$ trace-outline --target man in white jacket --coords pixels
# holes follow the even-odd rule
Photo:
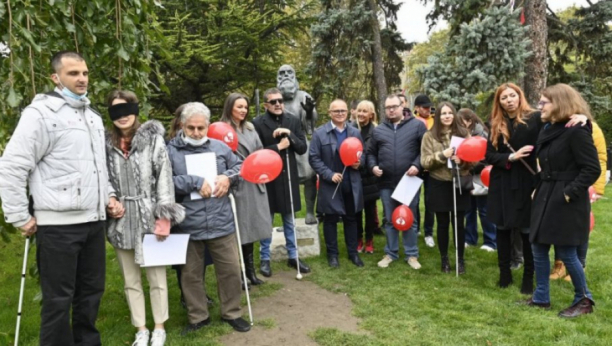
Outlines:
[[[37,235],[37,256],[42,294],[40,345],[68,346],[75,345],[101,345],[100,337],[95,325],[105,280],[105,223],[108,213],[110,217],[122,217],[123,207],[116,199],[109,183],[105,159],[105,140],[103,124],[100,116],[89,108],[90,101],[87,97],[88,73],[86,62],[79,53],[63,51],[56,54],[52,60],[53,73],[51,77],[57,87],[50,93],[37,95],[29,106],[24,109],[17,127],[0,160],[0,195],[5,221],[21,229],[24,236]]]

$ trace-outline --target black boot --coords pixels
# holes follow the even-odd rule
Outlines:
[[[458,262],[458,271],[459,275],[465,274],[466,273],[465,268],[464,258],[460,258]]]
[[[450,267],[449,260],[447,256],[442,256],[441,263],[441,271],[445,273],[450,273]]]
[[[241,284],[242,290],[246,290],[247,288],[249,289],[251,288],[251,284],[250,286],[247,281],[246,284],[244,280],[244,276],[242,270],[240,276],[241,280]],[[245,284],[248,285],[245,288]]]
[[[242,245],[244,260],[245,264],[246,276],[252,285],[260,285],[265,282],[257,278],[254,263],[254,253],[253,255],[254,247],[252,243]]]

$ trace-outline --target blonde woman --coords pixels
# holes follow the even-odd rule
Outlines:
[[[364,200],[364,209],[356,214],[358,234],[358,253],[364,251],[367,253],[374,253],[373,237],[374,230],[378,228],[376,202],[380,196],[377,184],[378,178],[370,171],[365,167],[360,169],[362,181]],[[362,138],[364,142],[364,152],[369,143],[374,129],[377,125],[377,117],[374,104],[369,101],[365,100],[358,103],[356,108],[357,116],[357,121],[353,124],[360,129]],[[364,229],[363,216],[365,213],[365,227]],[[364,230],[365,232],[365,245],[363,239]]]

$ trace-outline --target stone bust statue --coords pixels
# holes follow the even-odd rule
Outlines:
[[[282,65],[277,72],[277,87],[282,93],[285,106],[285,112],[290,114],[299,118],[301,122],[303,131],[308,135],[312,135],[318,116],[314,101],[308,93],[299,89],[299,85],[294,68],[289,65]],[[308,151],[302,155],[296,155],[300,183],[304,185],[307,213],[305,221],[308,224],[313,224],[317,222],[314,212],[314,208],[316,197],[316,176],[308,162]]]

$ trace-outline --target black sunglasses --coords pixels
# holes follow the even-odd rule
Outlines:
[[[277,99],[275,99],[267,101],[266,103],[273,105],[279,104],[283,104],[284,102],[285,101],[281,98]]]

